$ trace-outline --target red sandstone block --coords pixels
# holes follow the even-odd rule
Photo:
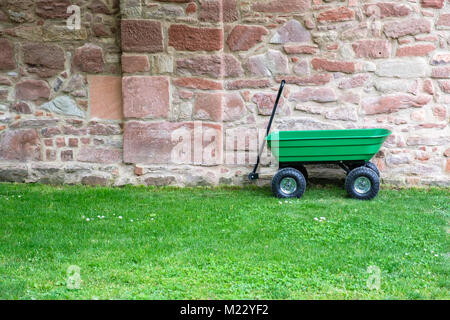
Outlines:
[[[150,65],[149,61],[148,56],[144,55],[122,55],[121,61],[122,63],[122,71],[126,73],[132,73],[149,71],[150,69]]]
[[[15,90],[16,99],[27,100],[37,100],[43,98],[48,100],[50,96],[50,88],[47,82],[42,80],[27,79],[20,82],[16,85]]]
[[[46,160],[49,161],[56,161],[56,150],[51,149],[47,149],[46,152]]]
[[[322,70],[334,72],[352,73],[356,71],[355,62],[334,61],[326,59],[320,58],[315,58],[313,59],[312,59],[311,63],[314,69],[318,70]]]
[[[233,121],[241,119],[245,114],[245,106],[240,94],[237,92],[229,92],[231,93],[226,93],[224,96],[223,117],[223,121]]]
[[[223,46],[223,30],[220,28],[199,28],[176,24],[170,26],[168,31],[169,39],[169,46],[173,46],[176,50],[197,51],[214,51],[221,50]]]
[[[310,8],[310,0],[271,0],[269,1],[259,1],[252,5],[252,10],[259,12],[278,13],[304,12]]]
[[[162,76],[131,76],[122,78],[122,88],[123,100],[124,116],[131,118],[167,118],[169,113],[169,78]]]
[[[22,49],[24,53],[24,62],[29,66],[27,69],[29,72],[36,73],[41,77],[45,77],[44,78],[53,76],[64,70],[65,59],[65,55],[63,50],[59,46],[39,43],[29,43],[23,45]]]
[[[157,21],[145,20],[121,20],[121,37],[123,51],[128,52],[145,52],[154,53],[163,51],[163,39],[161,23]]]
[[[450,66],[446,66],[444,67],[436,67],[432,69],[432,77],[435,78],[450,78]]]
[[[66,146],[65,139],[64,137],[58,137],[55,139],[56,145],[59,148],[64,147]]]
[[[195,2],[191,2],[187,5],[186,10],[186,14],[191,14],[196,12],[197,10],[197,4]]]
[[[200,11],[198,17],[200,21],[213,22],[219,22],[223,20],[225,22],[232,22],[238,20],[239,14],[237,8],[237,4],[236,0],[209,0],[207,1],[200,1]]]
[[[432,80],[429,79],[425,79],[427,80],[424,80],[423,87],[424,92],[428,93],[429,94],[434,95],[434,88]]]
[[[199,93],[196,95],[196,99],[194,107],[194,118],[199,120],[222,121],[222,93]]]
[[[290,97],[290,101],[305,102],[312,101],[325,103],[323,102],[332,102],[338,100],[335,91],[331,88],[303,88],[296,92]]]
[[[438,82],[440,87],[442,91],[442,92],[446,93],[450,93],[450,80],[442,80]]]
[[[45,146],[49,146],[49,147],[53,146],[53,140],[51,139],[44,139],[44,142]]]
[[[234,27],[227,39],[227,44],[231,51],[244,51],[248,50],[257,44],[257,43],[262,41],[264,35],[266,35],[269,33],[267,29],[263,27],[259,26],[251,26],[239,25]]]
[[[443,8],[445,0],[421,0],[421,4],[423,8],[434,8],[439,9]]]
[[[237,8],[237,0],[222,0],[222,8],[223,22],[230,22],[237,21],[239,18],[239,12]]]
[[[144,174],[144,168],[137,166],[136,165],[134,171],[135,175],[140,176]]]
[[[402,94],[404,95],[396,95],[377,97],[370,97],[363,99],[362,104],[363,109],[365,113],[369,115],[385,113],[391,113],[396,112],[401,109],[413,107],[420,108],[427,104],[431,101],[431,97],[426,95],[420,96],[411,96]]]
[[[356,41],[353,45],[353,49],[355,52],[357,58],[389,58],[391,51],[391,46],[389,42],[385,40],[362,40]]]
[[[88,137],[81,137],[80,140],[82,144],[86,145],[90,144],[91,139]]]
[[[68,143],[69,143],[69,147],[78,147],[78,139],[76,138],[69,138]]]
[[[359,75],[356,75],[350,78],[344,79],[342,79],[339,83],[338,87],[341,89],[349,89],[351,88],[362,87],[366,82],[369,78],[369,74],[363,74]]]
[[[437,42],[439,41],[439,37],[436,35],[429,35],[423,36],[417,35],[419,36],[415,36],[415,40],[418,41],[433,42]]]
[[[422,18],[410,18],[412,19],[400,20],[396,20],[384,24],[384,32],[388,37],[395,38],[399,38],[403,36],[410,35],[414,35],[422,33],[431,33],[431,23],[429,20]]]
[[[28,160],[34,160],[38,161],[41,160],[41,144],[38,133],[36,129],[21,129],[17,130],[10,130],[3,132],[0,141],[0,159],[5,160],[17,160],[21,161]]]
[[[82,162],[99,163],[118,163],[122,162],[122,154],[121,150],[90,147],[85,146],[80,149],[77,160]]]
[[[207,76],[215,78],[226,77],[238,77],[242,76],[244,72],[240,62],[231,54],[225,54],[221,55],[199,55],[192,57],[184,58],[176,60],[177,72],[180,74],[186,75]]]
[[[384,3],[378,3],[368,4],[364,5],[364,11],[367,16],[371,16],[375,15],[375,17],[383,18],[388,17],[399,17],[408,16],[412,11],[410,7],[405,4],[398,3],[394,2],[388,2]]]
[[[352,20],[355,18],[355,13],[353,10],[343,6],[338,8],[328,10],[319,14],[317,20],[319,22],[336,22]]]
[[[211,90],[219,90],[223,89],[223,87],[222,83],[211,80],[204,79],[198,78],[179,78],[171,80],[173,81],[171,82],[176,86],[194,89]]]
[[[168,163],[189,164],[195,163],[205,165],[210,165],[220,163],[223,148],[222,141],[222,125],[218,124],[204,123],[200,123],[195,126],[195,131],[193,122],[146,122],[130,121],[125,124],[124,133],[124,162],[128,163],[149,164],[162,164],[167,165]]]
[[[81,47],[77,48],[72,62],[72,65],[75,70],[80,70],[84,72],[93,73],[99,73],[104,71],[104,67],[103,50],[100,46],[95,45],[91,43],[86,43]]]
[[[437,105],[432,108],[433,115],[440,121],[443,121],[447,119],[447,110],[445,106],[443,106]]]
[[[405,56],[425,56],[436,49],[436,46],[432,44],[419,44],[421,45],[407,46],[398,48],[397,53],[396,55],[400,57]]]
[[[61,161],[73,161],[73,151],[71,150],[65,150],[61,151],[60,155],[61,159]]]
[[[172,149],[177,145],[178,141],[173,141],[172,136],[172,132],[183,127],[184,123],[163,122],[153,123],[148,123],[132,121],[125,124],[124,133],[124,161],[127,163],[138,163],[145,164],[162,163],[166,164],[170,162]],[[190,132],[191,128],[186,128],[186,132]]]
[[[284,45],[284,47],[283,47],[286,53],[291,54],[314,54],[318,52],[319,50],[318,46],[312,45]]]
[[[236,90],[246,88],[265,88],[270,86],[270,81],[267,79],[247,79],[245,80],[231,80],[226,83],[226,89],[231,90]]]
[[[68,18],[71,14],[67,12],[67,8],[71,5],[71,0],[36,0],[36,14],[41,17],[49,19],[64,18]]]
[[[123,118],[122,103],[122,77],[118,76],[89,76],[90,100],[90,112],[91,118],[114,120],[119,120]]]
[[[438,26],[446,27],[450,27],[450,13],[441,14],[436,24]]]

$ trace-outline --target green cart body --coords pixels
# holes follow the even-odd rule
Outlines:
[[[257,171],[265,142],[279,162],[279,169],[272,179],[272,191],[277,198],[300,198],[305,191],[308,174],[304,164],[335,163],[347,172],[345,188],[350,197],[362,200],[369,200],[374,198],[378,193],[380,186],[380,173],[376,165],[370,161],[378,151],[387,138],[392,132],[386,129],[375,128],[369,129],[325,130],[297,131],[280,131],[269,134],[271,125],[285,84],[285,80],[282,80],[266,131],[266,137],[261,145],[253,171],[247,176],[251,182],[259,178]]]
[[[299,163],[328,163],[335,162],[348,163],[368,161],[377,153],[383,143],[391,133],[388,129],[350,129],[348,130],[323,130],[301,131],[285,131],[273,132],[266,138],[268,145],[272,153],[283,167],[288,164]]]

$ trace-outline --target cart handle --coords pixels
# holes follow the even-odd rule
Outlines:
[[[249,180],[251,181],[255,180],[259,178],[259,176],[256,172],[258,168],[260,161],[261,156],[264,148],[267,136],[269,135],[274,116],[276,112],[278,105],[280,99],[285,85],[285,80],[282,80],[279,88],[277,96],[271,115],[270,119],[268,123],[266,134],[261,144],[261,146],[258,153],[257,160],[257,161],[252,172],[248,175]]]

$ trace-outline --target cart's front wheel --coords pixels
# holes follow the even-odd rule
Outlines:
[[[293,168],[283,168],[278,171],[274,176],[272,180],[272,190],[274,195],[279,198],[300,198],[305,191],[306,187],[306,182],[305,178],[301,172]]]
[[[345,183],[345,188],[350,197],[357,199],[364,200],[369,200],[374,198],[378,194],[380,187],[380,179],[376,172],[366,167],[359,167],[352,170],[347,176]]]

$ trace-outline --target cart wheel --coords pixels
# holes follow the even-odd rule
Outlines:
[[[306,182],[308,182],[309,176],[307,170],[304,165],[300,164],[290,167],[281,167],[279,168],[280,170],[284,168],[293,168],[299,171],[303,174],[304,177]]]
[[[308,181],[309,177],[308,173],[306,169],[303,165],[298,165],[295,169],[299,170],[303,175],[304,177],[306,182]]]
[[[365,165],[365,167],[366,167],[373,170],[378,176],[379,178],[380,176],[380,172],[376,165],[375,164],[371,162],[367,162]]]
[[[301,172],[293,168],[283,168],[278,171],[274,176],[272,180],[272,191],[274,195],[278,198],[300,198],[305,191],[306,187],[306,182],[305,178]]]
[[[349,196],[356,199],[365,200],[369,200],[374,198],[378,194],[380,186],[380,181],[379,177],[373,170],[366,167],[359,167],[352,170],[347,176],[345,183],[345,188]]]
[[[248,177],[249,181],[253,181],[258,179],[259,177],[260,176],[256,173],[250,172],[252,173],[249,173]]]

